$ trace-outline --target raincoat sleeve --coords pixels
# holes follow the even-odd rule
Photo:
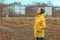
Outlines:
[[[42,31],[46,29],[46,24],[45,20],[46,22],[45,17],[41,16],[39,19],[40,21],[39,22],[39,26],[37,30],[40,31]]]

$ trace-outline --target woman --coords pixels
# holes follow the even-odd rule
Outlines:
[[[46,28],[46,24],[45,17],[46,17],[44,13],[46,11],[44,9],[40,8],[39,8],[37,12],[38,14],[36,17],[34,27],[34,35],[36,38],[36,40],[44,40],[44,32]]]

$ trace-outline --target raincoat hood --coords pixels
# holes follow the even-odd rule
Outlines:
[[[38,17],[42,16],[46,18],[46,15],[44,14],[40,14],[36,16],[38,16]]]

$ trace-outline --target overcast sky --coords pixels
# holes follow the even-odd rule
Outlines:
[[[53,2],[53,5],[56,6],[60,6],[60,0],[5,0],[4,3],[7,4],[15,2],[22,2],[20,3],[26,5],[27,4],[31,4],[35,2],[40,2],[43,3],[41,2],[47,3],[47,1],[49,1]]]

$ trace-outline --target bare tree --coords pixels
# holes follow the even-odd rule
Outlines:
[[[3,12],[4,4],[2,3],[0,3],[0,17],[2,21],[3,19]]]

